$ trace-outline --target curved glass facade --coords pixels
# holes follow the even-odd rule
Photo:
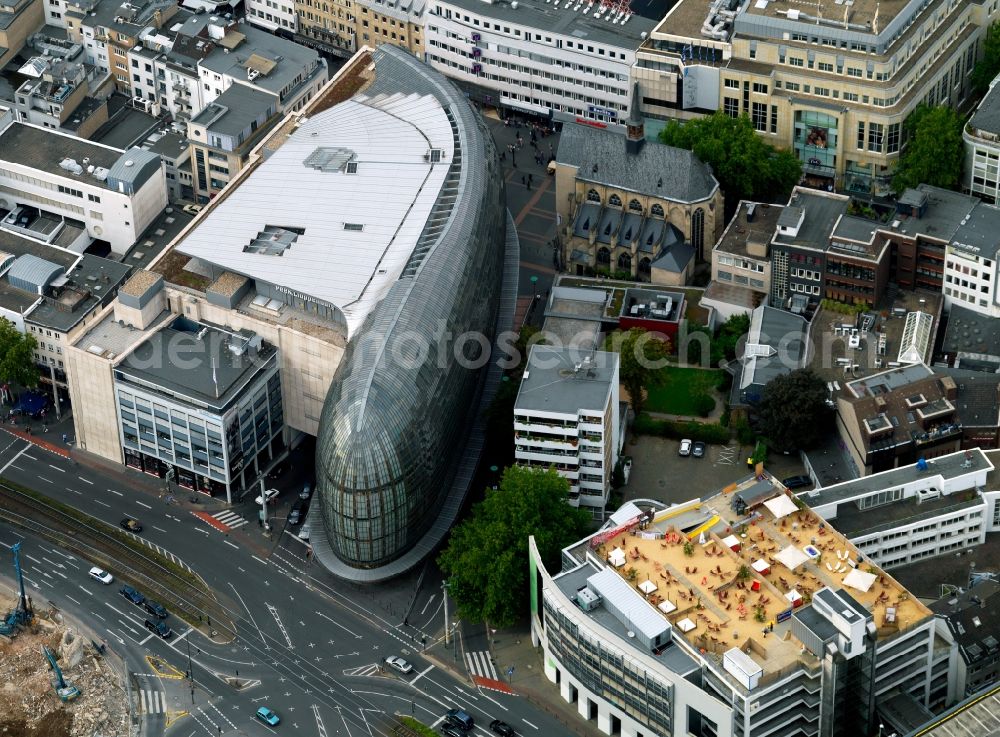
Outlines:
[[[393,46],[375,50],[376,78],[365,95],[412,93],[435,96],[448,116],[455,144],[448,175],[406,268],[348,346],[327,396],[319,426],[316,463],[320,511],[329,544],[341,562],[356,568],[374,568],[388,564],[412,548],[434,523],[450,485],[477,392],[481,370],[455,358],[456,351],[470,360],[489,348],[487,342],[455,341],[464,333],[482,334],[491,344],[501,288],[506,224],[504,186],[498,156],[487,128],[465,98],[448,80]]]

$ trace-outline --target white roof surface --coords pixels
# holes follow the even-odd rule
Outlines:
[[[208,213],[200,225],[176,247],[180,251],[238,273],[288,288],[337,306],[343,311],[351,336],[397,278],[409,259],[439,193],[454,151],[452,128],[437,99],[427,96],[398,94],[393,96],[355,97],[307,119],[277,150]],[[305,229],[280,256],[243,251],[267,226]],[[346,149],[358,165],[356,175],[341,169],[326,172],[304,162],[319,149]],[[442,163],[433,164],[424,158],[431,148],[443,150]],[[362,230],[345,230],[346,223],[364,226]]]
[[[777,520],[792,513],[799,509],[792,500],[785,494],[782,494],[763,503],[772,513]]]
[[[854,568],[843,578],[843,584],[863,592],[867,592],[871,588],[877,577],[876,575]]]
[[[808,555],[794,545],[790,545],[780,551],[775,556],[776,560],[786,566],[789,570],[793,570],[803,563],[810,559]]]

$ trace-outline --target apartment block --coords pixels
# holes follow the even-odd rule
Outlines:
[[[953,664],[952,675],[936,694],[938,703],[949,704],[966,699],[993,685],[1000,676],[1000,584],[993,580],[985,579],[968,588],[947,595],[929,605],[934,614],[938,635],[948,643]]]
[[[548,573],[530,543],[532,579],[532,642],[544,649],[545,675],[581,715],[605,734],[633,736],[651,734],[817,736],[874,734],[878,728],[877,705],[898,694],[924,705],[928,699],[935,632],[933,614],[889,575],[861,557],[861,553],[808,506],[794,501],[767,473],[740,479],[714,496],[668,507],[656,502],[626,503],[597,533],[563,550],[561,571]]]
[[[858,196],[885,197],[890,194],[891,178],[904,140],[903,121],[920,104],[962,107],[970,101],[969,74],[981,54],[982,39],[1000,11],[995,0],[902,0],[893,3],[865,0],[823,7],[780,0],[764,3],[729,0],[680,0],[640,46],[632,77],[640,84],[643,114],[650,118],[690,117],[721,110],[731,116],[746,114],[761,136],[776,146],[796,151],[810,185],[848,191]]]
[[[5,225],[14,232],[52,243],[69,222],[84,222],[87,237],[78,238],[69,246],[80,253],[95,239],[107,240],[113,253],[124,254],[167,205],[167,193],[163,168],[159,156],[137,148],[126,151],[94,143],[45,128],[14,122],[9,115],[6,122],[0,119],[0,204],[12,212]]]
[[[267,31],[283,33],[291,35],[297,31],[297,18],[294,0],[247,0],[246,7],[246,18],[248,22]]]
[[[997,204],[1000,199],[1000,90],[995,79],[988,91],[963,129],[963,139],[965,146],[965,162],[963,173],[966,178],[962,188],[989,203]]]
[[[84,138],[90,138],[108,119],[107,101],[95,99],[90,96],[92,75],[83,62],[82,55],[78,52],[74,61],[42,55],[33,57],[18,71],[28,77],[15,91],[11,105],[18,121],[61,131]]]
[[[355,4],[355,26],[354,37],[358,45],[368,45],[372,46],[385,43],[399,47],[422,59],[424,54],[426,0],[359,0]]]
[[[29,36],[40,29],[45,22],[45,14],[43,10],[43,0],[3,0],[0,4],[0,68],[4,67],[15,58],[25,45]]]
[[[612,476],[620,454],[624,423],[623,408],[619,401],[619,359],[616,353],[537,345],[531,348],[527,365],[514,407],[515,461],[523,465],[554,469],[570,483],[569,502],[572,506],[588,508],[596,519],[603,520],[605,507],[612,488]]]
[[[356,26],[359,5],[354,0],[295,0],[297,32],[294,37],[297,42],[330,54],[343,57],[351,55],[365,43],[357,43]],[[368,44],[375,47],[375,41]]]
[[[257,89],[236,85],[229,88],[188,122],[189,159],[191,168],[193,194],[199,201],[206,202],[220,192],[242,168],[250,152],[279,120],[277,96]]]

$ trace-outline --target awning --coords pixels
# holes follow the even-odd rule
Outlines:
[[[792,513],[798,511],[798,507],[790,497],[784,494],[782,494],[763,503],[772,513],[777,520]]]
[[[849,586],[863,592],[867,592],[871,587],[877,578],[874,574],[868,573],[854,567],[844,578],[842,583],[846,586]]]
[[[793,545],[790,545],[775,555],[775,559],[784,565],[790,570],[794,570],[805,562],[809,560],[809,556],[801,550]]]
[[[766,561],[762,559],[757,559],[752,564],[752,569],[761,574],[767,574],[770,570],[770,564]]]
[[[740,549],[741,543],[739,539],[734,535],[730,535],[725,538],[721,541],[724,545],[732,550],[737,551]]]

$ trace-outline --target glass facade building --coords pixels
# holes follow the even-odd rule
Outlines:
[[[438,519],[459,462],[492,341],[502,283],[507,220],[502,173],[490,133],[464,96],[449,81],[404,52],[384,45],[374,52],[375,79],[363,93],[370,98],[401,93],[433,97],[447,116],[455,144],[447,175],[404,270],[350,342],[327,396],[318,434],[316,463],[320,510],[327,540],[337,558],[352,569],[375,569],[390,563],[414,547]]]

